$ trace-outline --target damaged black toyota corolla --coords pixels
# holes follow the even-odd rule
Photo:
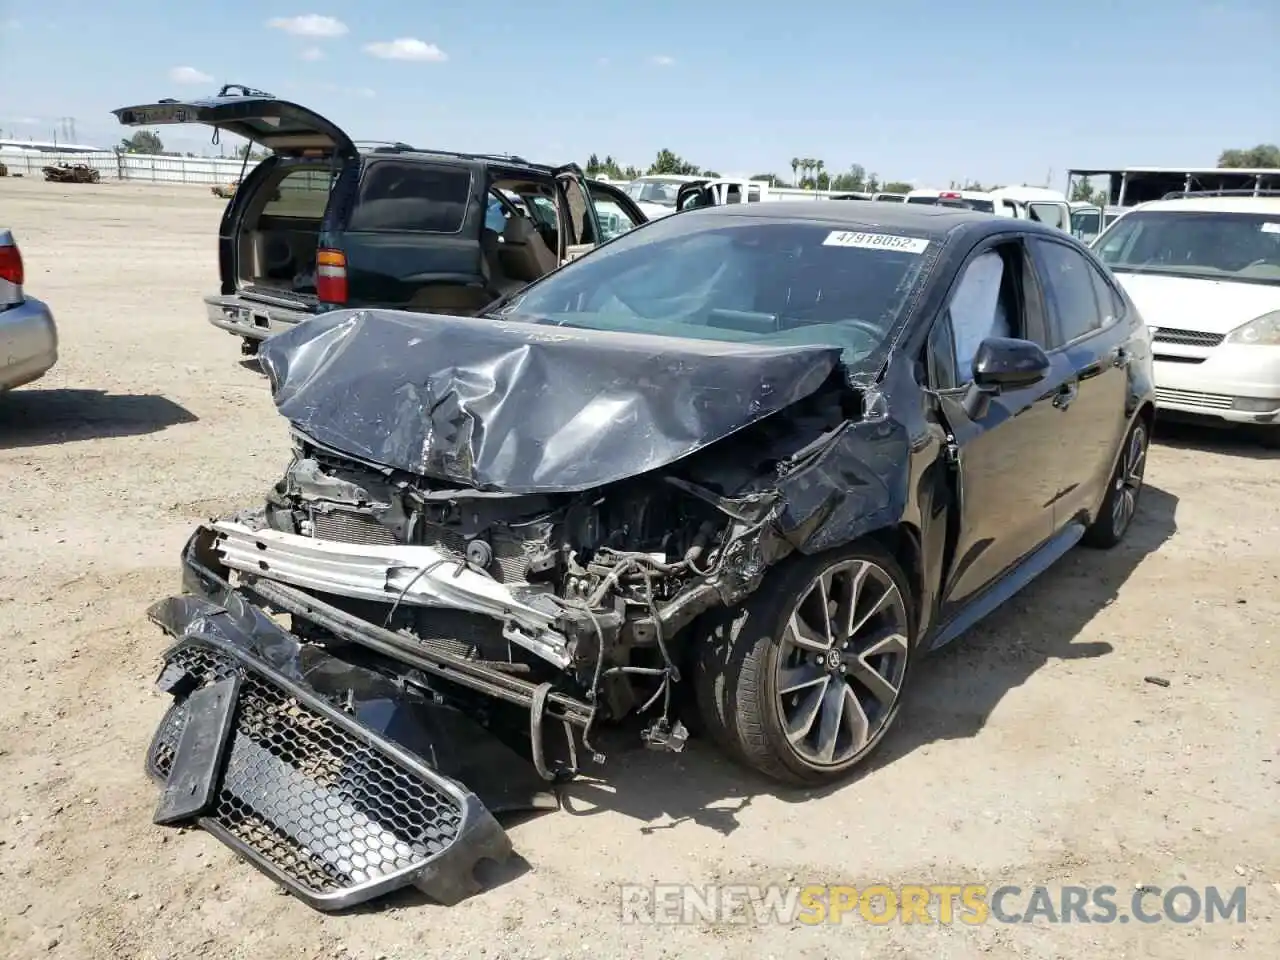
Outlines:
[[[917,657],[959,635],[1080,541],[1105,547],[1119,542],[1135,514],[1153,414],[1149,337],[1137,310],[1089,251],[1066,235],[1034,223],[943,208],[809,202],[725,206],[679,214],[632,231],[472,319],[375,310],[332,312],[268,341],[261,354],[279,411],[293,425],[294,460],[260,507],[200,527],[184,552],[184,595],[157,604],[150,615],[175,638],[160,684],[176,698],[148,754],[151,773],[166,785],[157,822],[196,820],[313,905],[334,909],[411,882],[447,902],[471,889],[471,867],[510,848],[490,812],[555,804],[547,784],[575,772],[579,754],[597,759],[602,725],[634,715],[649,746],[679,750],[692,717],[729,753],[772,778],[809,784],[838,778],[867,756],[888,730]]]

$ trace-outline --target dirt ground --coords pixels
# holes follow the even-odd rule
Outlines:
[[[286,896],[204,832],[163,830],[149,822],[158,792],[142,773],[143,752],[167,701],[151,689],[163,638],[143,617],[145,606],[176,588],[178,552],[195,521],[257,499],[283,468],[287,442],[261,374],[241,363],[237,341],[205,323],[200,296],[215,288],[218,202],[204,189],[112,184],[86,186],[0,180],[0,224],[14,229],[26,258],[28,291],[53,305],[62,336],[62,360],[44,380],[0,399],[0,957],[120,958],[698,957],[879,958],[1280,957],[1280,500],[1278,455],[1214,430],[1160,430],[1139,517],[1125,546],[1110,553],[1077,550],[961,642],[921,667],[910,699],[875,768],[835,791],[783,791],[748,776],[696,741],[680,757],[639,752],[612,757],[600,776],[568,787],[565,810],[518,821],[510,833],[530,869],[451,909],[402,899],[351,915],[325,918]],[[718,883],[1115,885],[1123,914],[1135,885],[1247,887],[1247,921],[1241,923],[873,925],[861,919],[819,926],[719,922],[657,927],[621,923],[620,883]]]

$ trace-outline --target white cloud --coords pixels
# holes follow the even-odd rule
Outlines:
[[[317,46],[311,46],[303,50],[300,55],[302,60],[311,61],[317,61],[323,59],[325,55],[323,50]]]
[[[601,57],[597,59],[597,65],[602,67],[610,65],[610,59],[607,57]]]
[[[212,83],[213,77],[191,66],[180,66],[172,68],[169,72],[169,79],[180,84],[190,84],[194,85]]]
[[[674,65],[675,59],[668,55],[658,54],[660,55],[655,55],[650,58],[650,63],[656,66],[664,67]]]
[[[443,62],[448,59],[447,54],[436,45],[414,38],[398,38],[393,40],[368,43],[362,48],[369,54],[380,59],[428,62]]]
[[[276,17],[267,21],[267,26],[293,35],[320,38],[333,38],[342,36],[348,33],[348,25],[333,17],[316,14],[307,14],[291,17]]]

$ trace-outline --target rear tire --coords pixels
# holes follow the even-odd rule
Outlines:
[[[1127,435],[1097,516],[1082,538],[1083,545],[1101,549],[1110,549],[1122,541],[1136,515],[1144,478],[1150,439],[1149,425],[1140,416],[1134,423]]]
[[[695,685],[701,717],[711,737],[734,758],[773,779],[794,784],[819,784],[840,780],[872,753],[895,720],[915,655],[915,602],[908,579],[892,556],[876,543],[864,541],[819,556],[797,558],[776,568],[743,606],[729,614],[698,651]]]

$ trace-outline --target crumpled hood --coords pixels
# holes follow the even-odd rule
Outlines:
[[[813,393],[841,362],[839,349],[819,346],[765,346],[573,329],[491,319],[429,315],[387,310],[353,310],[325,313],[263,343],[259,357],[271,380],[276,407],[299,431],[324,445],[374,463],[485,490],[540,494],[584,490],[658,468],[696,451]]]

